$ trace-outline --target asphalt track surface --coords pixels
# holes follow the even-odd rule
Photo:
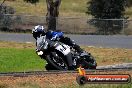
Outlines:
[[[128,36],[122,35],[111,35],[113,36],[109,35],[79,35],[69,34],[64,36],[70,37],[73,40],[78,44],[80,45],[91,46],[101,47],[112,48],[123,48],[132,49],[132,35]],[[35,42],[34,37],[33,39],[32,34],[26,34],[10,33],[0,33],[0,41],[9,41],[20,42],[24,42],[28,43],[31,42]]]

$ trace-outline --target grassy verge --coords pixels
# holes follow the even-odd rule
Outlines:
[[[2,42],[1,40],[0,45],[0,72],[6,72],[19,71],[23,71],[40,70],[44,70],[44,66],[46,62],[36,55],[35,50],[35,44],[28,43],[30,44],[23,43],[7,42]],[[127,63],[132,62],[132,49],[124,49],[108,48],[98,48],[94,47],[82,46],[82,48],[86,50],[86,51],[91,53],[95,58],[98,64],[98,66],[103,65],[107,65],[123,63]]]
[[[132,87],[132,83],[126,84],[86,84],[81,86],[77,84],[76,80],[76,76],[74,74],[70,75],[72,74],[62,74],[56,75],[50,74],[48,75],[41,76],[27,77],[20,78],[14,77],[16,78],[12,77],[3,77],[1,81],[0,79],[0,88],[130,88]],[[8,84],[7,82],[8,80]]]
[[[41,60],[35,53],[34,49],[24,49],[8,48],[0,48],[0,55],[1,53],[0,58],[0,72],[9,72],[24,71],[31,71],[40,70],[44,70],[44,64],[45,64],[44,60]]]
[[[83,46],[82,48],[86,50],[86,51],[91,53],[95,58],[99,66],[100,65],[109,65],[116,64],[127,63],[131,63],[132,61],[132,49],[125,49],[121,48],[123,49],[119,48],[104,48],[90,47],[84,46],[86,47]]]

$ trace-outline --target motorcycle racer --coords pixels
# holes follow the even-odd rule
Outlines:
[[[54,31],[50,30],[46,32],[44,26],[38,25],[37,26],[36,25],[32,31],[33,36],[37,41],[37,37],[38,38],[43,35],[46,35],[47,38],[53,41],[57,40],[61,42],[74,48],[80,55],[81,56],[82,56],[86,53],[80,48],[81,47],[74,42],[74,41],[67,37],[65,37],[63,32],[59,31]]]
[[[38,25],[36,26],[32,29],[32,32],[33,36],[36,40],[36,46],[39,46],[40,42],[42,41],[41,38],[46,35],[46,38],[50,40],[52,43],[52,41],[56,41],[56,40],[61,42],[67,45],[72,47],[78,52],[79,56],[85,57],[84,56],[88,55],[86,52],[81,49],[79,45],[77,45],[74,41],[67,37],[65,37],[63,32],[59,31],[55,31],[49,30],[46,32],[44,26]],[[73,65],[73,63],[72,58],[68,57],[67,59],[69,70],[71,70],[75,69]],[[40,50],[36,49],[36,52]]]

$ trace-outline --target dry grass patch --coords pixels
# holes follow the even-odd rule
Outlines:
[[[132,62],[132,49],[127,49],[113,48],[104,48],[90,47],[83,47],[85,50],[89,52],[96,58],[98,65],[107,65],[114,64],[125,63]]]
[[[12,42],[0,41],[0,48],[35,48],[35,43],[20,43]]]
[[[38,75],[34,76],[22,77],[0,77],[1,81],[0,79],[0,84],[8,86],[11,86],[8,88],[80,88],[81,86],[78,85],[76,81],[76,78],[78,74],[76,73],[70,73],[68,74],[66,73],[62,74],[52,74]],[[115,88],[115,87],[116,86],[116,84],[112,85],[114,84],[105,84],[107,85],[101,84],[91,84],[89,85],[89,84],[81,87],[84,88]],[[127,72],[121,71],[117,71],[113,72],[92,72],[87,74],[128,74],[132,75],[132,72],[130,71],[125,71]],[[117,86],[124,86],[124,84],[119,84],[121,85],[117,85]],[[116,87],[116,88],[125,88],[128,86],[124,87]],[[131,86],[130,83],[129,86]],[[127,87],[130,88],[132,87]],[[126,85],[128,85],[127,83]],[[113,87],[110,87],[111,86]]]
[[[41,16],[45,16],[47,12],[46,0],[39,0],[39,3],[35,4],[27,3],[22,0],[16,0],[14,1],[6,1],[5,4],[14,8],[16,12],[16,14],[25,14],[32,15]],[[60,16],[86,16],[86,15],[85,13],[87,8],[86,7],[87,0],[80,0],[82,1],[78,0],[62,0],[60,8]],[[1,3],[3,0],[0,0]]]

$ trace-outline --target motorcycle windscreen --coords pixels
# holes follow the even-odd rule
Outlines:
[[[38,51],[39,50],[41,50],[43,46],[43,44],[45,41],[45,36],[40,36],[42,37],[38,37],[36,43]]]

